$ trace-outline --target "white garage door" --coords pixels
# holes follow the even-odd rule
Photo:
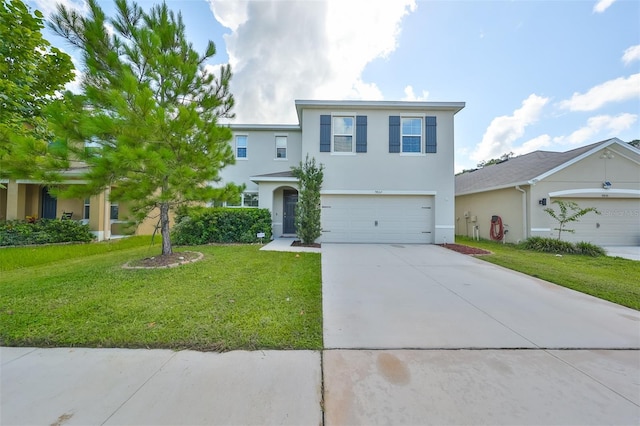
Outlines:
[[[640,246],[640,199],[629,199],[599,198],[595,199],[587,198],[577,198],[564,200],[576,202],[581,208],[594,207],[602,214],[598,215],[591,212],[580,218],[578,222],[571,222],[566,227],[570,229],[574,229],[576,233],[563,233],[562,239],[575,242],[585,241],[602,246]],[[552,206],[556,212],[558,207]]]
[[[327,195],[322,197],[322,242],[378,243],[433,243],[433,238],[433,196],[387,195]]]

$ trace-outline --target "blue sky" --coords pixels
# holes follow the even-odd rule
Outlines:
[[[208,39],[215,42],[218,52],[210,66],[230,63],[234,71],[232,90],[236,99],[236,123],[296,123],[294,99],[334,99],[466,101],[466,108],[456,115],[456,171],[474,167],[478,162],[513,152],[518,155],[537,150],[564,151],[615,136],[625,141],[640,138],[640,3],[636,0],[491,1],[339,0],[320,1],[166,0],[171,9],[182,12],[189,40],[202,52]],[[31,0],[27,3],[48,15],[53,9],[54,0]],[[44,35],[56,46],[73,55],[70,45],[47,31]],[[62,0],[69,7],[86,10],[82,0]],[[108,15],[113,11],[113,0],[98,0]],[[156,1],[137,1],[144,8],[150,8]]]

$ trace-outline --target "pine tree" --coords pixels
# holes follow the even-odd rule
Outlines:
[[[0,3],[0,178],[34,178],[41,165],[45,163],[53,166],[49,144],[51,136],[43,113],[45,107],[73,76],[73,67],[70,57],[56,48],[43,38],[41,31],[45,27],[42,13],[37,10],[32,14],[22,0],[8,0]]]
[[[172,253],[169,224],[170,211],[184,204],[237,196],[240,189],[231,184],[221,189],[211,188],[207,183],[220,181],[219,170],[235,161],[230,145],[231,133],[229,127],[219,125],[220,118],[232,118],[233,96],[229,93],[230,66],[222,66],[219,76],[211,74],[205,65],[216,53],[215,45],[210,40],[204,55],[199,55],[187,40],[181,14],[176,15],[164,4],[153,6],[148,13],[136,4],[123,0],[116,0],[116,17],[108,19],[95,0],[88,0],[89,14],[85,17],[60,5],[52,20],[52,29],[82,52],[85,71],[80,95],[68,94],[51,108],[53,126],[72,157],[86,164],[82,178],[88,185],[70,185],[65,196],[84,196],[98,193],[111,186],[110,200],[128,203],[138,222],[154,211],[159,211],[163,255]],[[111,34],[107,29],[107,23],[114,28]]]

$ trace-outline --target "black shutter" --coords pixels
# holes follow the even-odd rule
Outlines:
[[[401,140],[400,123],[401,123],[400,116],[389,116],[389,153],[400,153],[400,138]]]
[[[320,152],[331,152],[331,115],[320,115]]]
[[[367,153],[367,116],[356,116],[356,153]]]
[[[425,139],[426,140],[425,145],[425,153],[437,153],[437,139],[436,116],[426,116],[425,119],[426,126]]]

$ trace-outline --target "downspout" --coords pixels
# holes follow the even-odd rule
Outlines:
[[[522,216],[523,223],[522,227],[523,235],[523,240],[526,240],[528,238],[527,229],[527,220],[526,199],[526,191],[522,189],[518,184],[514,188],[522,193],[522,212],[523,218]]]

